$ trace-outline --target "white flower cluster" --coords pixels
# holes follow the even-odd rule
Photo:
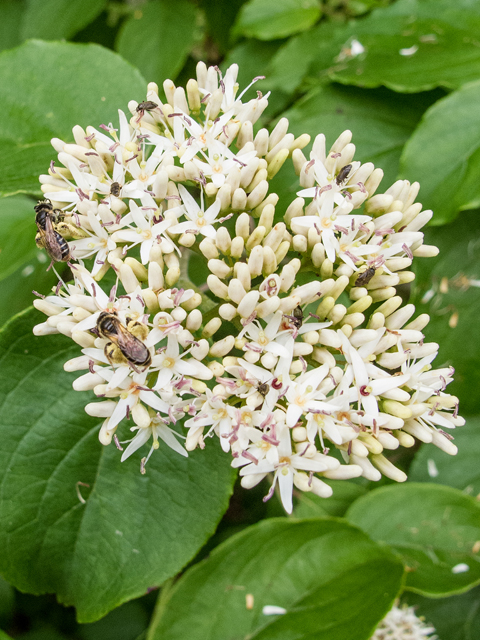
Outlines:
[[[394,606],[391,610],[378,626],[371,640],[438,640],[438,636],[431,634],[435,634],[435,628],[425,623],[423,619],[418,617],[415,612],[415,608],[404,605],[402,607]]]
[[[145,102],[129,104],[131,119],[119,110],[119,126],[73,127],[74,143],[52,140],[59,159],[41,179],[47,218],[36,222],[50,231],[50,244],[66,238],[73,284],[60,282],[54,294],[35,301],[35,306],[49,317],[34,329],[37,336],[61,332],[82,346],[82,354],[65,364],[66,371],[87,371],[74,382],[75,390],[92,390],[101,401],[86,404],[88,414],[103,418],[99,441],[122,448],[116,432],[130,419],[135,435],[121,455],[123,460],[152,439],[150,453],[142,460],[141,469],[161,440],[183,456],[216,435],[224,451],[229,451],[247,489],[273,474],[270,496],[277,483],[284,506],[291,513],[293,488],[327,497],[333,492],[324,478],[380,480],[381,474],[402,482],[407,476],[390,462],[383,451],[413,446],[416,439],[434,444],[450,454],[457,453],[446,430],[462,425],[456,398],[444,392],[454,373],[452,368],[431,369],[439,345],[423,341],[427,315],[416,316],[413,304],[404,305],[395,287],[413,281],[412,257],[437,255],[437,248],[424,245],[421,229],[433,214],[414,201],[420,185],[400,180],[382,194],[375,194],[384,173],[369,163],[355,162],[351,133],[345,130],[327,153],[323,134],[316,137],[308,161],[301,150],[311,141],[307,134],[295,138],[285,117],[270,132],[253,126],[268,104],[262,93],[244,103],[238,93],[236,64],[224,74],[199,62],[196,76],[185,89],[165,81],[166,104],[159,99],[157,84],[149,84]],[[278,195],[269,192],[269,181],[291,156],[302,188],[282,217],[276,210]],[[209,273],[204,284],[189,281],[189,257],[203,258]]]

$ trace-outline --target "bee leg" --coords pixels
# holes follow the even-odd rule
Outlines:
[[[37,233],[35,239],[36,246],[40,249],[44,249],[45,248],[44,244],[42,240],[42,237],[40,233]]]
[[[105,345],[104,352],[105,355],[112,366],[115,364],[128,364],[128,361],[123,354],[117,345],[112,342],[110,342]]]
[[[128,331],[137,338],[143,341],[148,337],[149,331],[148,327],[145,324],[132,320],[127,324]]]

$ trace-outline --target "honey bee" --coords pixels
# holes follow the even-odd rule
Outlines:
[[[341,185],[342,183],[346,181],[352,168],[352,164],[347,164],[341,169],[336,177],[336,181],[337,185]]]
[[[100,336],[110,341],[105,346],[104,353],[111,364],[118,364],[127,362],[133,366],[148,367],[151,363],[151,355],[146,345],[142,342],[148,334],[148,330],[145,325],[134,320],[129,320],[126,328],[121,322],[115,313],[107,312],[101,312],[98,317],[96,327]]]
[[[152,101],[146,101],[139,103],[137,107],[136,108],[137,113],[143,113],[146,111],[151,111],[158,107],[158,106],[159,105]]]
[[[38,247],[46,250],[53,262],[66,262],[71,259],[70,250],[68,244],[62,236],[56,229],[55,225],[59,218],[62,212],[54,209],[49,199],[38,203],[34,208],[36,215],[36,222],[38,230],[35,240]]]
[[[117,197],[120,195],[121,189],[121,185],[117,182],[113,182],[111,185],[110,190],[110,194],[116,197]]]
[[[359,275],[355,282],[355,286],[360,287],[366,286],[368,284],[375,274],[376,270],[373,266],[369,266],[364,272]]]

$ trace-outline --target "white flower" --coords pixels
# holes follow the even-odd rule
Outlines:
[[[194,157],[193,161],[204,175],[209,178],[218,189],[223,185],[228,174],[235,168],[239,168],[246,165],[249,161],[257,155],[256,151],[243,152],[241,151],[236,155],[224,144],[217,140],[207,141],[207,148],[205,152],[201,149],[201,153],[204,157],[206,162]]]
[[[87,216],[93,231],[88,237],[79,239],[69,243],[71,252],[74,258],[84,259],[96,254],[96,256],[92,270],[91,275],[94,276],[98,273],[107,259],[108,253],[116,248],[116,243],[105,228],[101,224],[93,212],[88,211]]]
[[[328,466],[323,462],[302,456],[301,454],[292,454],[290,431],[287,427],[278,428],[278,462],[273,463],[266,459],[261,460],[257,463],[251,463],[241,469],[240,474],[242,477],[253,474],[266,476],[269,472],[274,472],[274,480],[270,491],[268,495],[272,496],[277,480],[279,484],[280,494],[283,505],[287,513],[291,513],[293,508],[292,496],[294,476],[298,470],[312,472],[321,472],[327,470]]]
[[[131,431],[137,430],[137,433],[121,456],[121,463],[125,460],[148,441],[152,437],[153,443],[144,464],[146,464],[154,450],[158,449],[160,445],[158,441],[159,438],[165,442],[169,447],[178,453],[183,456],[188,457],[188,453],[180,444],[176,439],[180,435],[168,426],[165,420],[158,415],[152,417],[149,427],[141,427],[135,426],[131,427]]]
[[[404,605],[402,607],[394,606],[391,610],[379,624],[372,637],[371,640],[438,640],[438,636],[434,635],[435,631],[434,627],[426,624],[423,619],[418,617],[415,613],[415,608]]]
[[[371,379],[364,361],[358,350],[354,348],[344,334],[341,335],[342,341],[342,348],[353,375],[358,393],[358,400],[367,415],[373,418],[379,418],[379,413],[377,396],[396,388],[403,386],[409,379],[409,375],[390,376],[379,379]]]
[[[203,202],[203,190],[201,193],[201,205],[200,207],[184,186],[179,184],[179,191],[185,206],[185,214],[189,221],[180,223],[170,227],[169,231],[173,234],[177,234],[190,232],[195,234],[199,233],[210,238],[215,238],[216,232],[213,223],[218,222],[217,216],[220,211],[221,203],[217,199],[205,212]]]
[[[173,242],[166,234],[167,229],[172,225],[171,219],[163,220],[159,211],[155,206],[153,210],[149,207],[145,209],[139,207],[132,199],[129,203],[131,217],[136,226],[118,230],[111,236],[118,242],[125,242],[129,244],[129,248],[140,245],[140,254],[142,264],[147,264],[153,244],[158,243],[164,253],[170,253],[174,250],[175,246]]]
[[[254,320],[246,325],[239,335],[240,338],[245,335],[250,340],[245,346],[243,350],[250,349],[259,353],[267,352],[285,358],[292,358],[292,350],[291,350],[277,342],[277,338],[285,332],[280,330],[280,326],[284,315],[279,311],[272,315],[264,328],[259,321]]]
[[[180,355],[179,343],[175,335],[169,334],[166,349],[153,357],[152,362],[151,370],[158,370],[158,378],[153,389],[160,390],[164,388],[174,377],[189,376],[205,380],[210,380],[213,376],[211,370],[200,362],[192,358],[188,359],[182,359],[187,355],[189,351],[185,351]]]

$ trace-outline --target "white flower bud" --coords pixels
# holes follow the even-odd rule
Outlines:
[[[214,317],[206,324],[202,332],[202,338],[209,338],[213,336],[220,328],[222,324],[222,320],[218,317]]]
[[[312,487],[311,489],[313,493],[321,497],[326,498],[330,497],[333,493],[333,489],[327,484],[318,478],[314,476],[312,478]]]
[[[232,305],[228,303],[224,304],[219,307],[219,313],[220,317],[224,319],[229,321],[233,319],[237,314],[237,309]]]
[[[384,431],[380,431],[377,435],[378,440],[384,448],[390,450],[394,450],[398,448],[400,444],[399,440],[395,436],[388,432]]]
[[[131,414],[134,422],[138,427],[142,428],[146,428],[150,425],[151,419],[147,409],[139,402],[132,407]]]
[[[261,275],[263,266],[263,247],[257,244],[252,250],[248,259],[248,267],[250,271],[251,276],[255,277],[256,276]]]
[[[329,469],[322,473],[323,476],[330,479],[343,480],[347,480],[353,478],[362,476],[362,469],[359,465],[353,464],[344,464],[333,470]]]
[[[216,275],[210,274],[207,278],[207,284],[212,293],[219,298],[224,299],[228,299],[228,288]]]
[[[267,180],[261,180],[257,186],[250,193],[247,198],[247,209],[253,209],[259,205],[264,199],[268,191],[269,185]]]
[[[99,374],[90,372],[81,376],[75,380],[72,384],[73,388],[77,391],[81,391],[92,390],[95,386],[104,382],[104,380]]]
[[[207,264],[210,271],[220,279],[225,279],[231,274],[232,270],[223,260],[217,259],[210,259]]]
[[[187,317],[187,313],[186,310],[180,307],[177,307],[172,310],[171,314],[173,319],[177,321],[182,322]]]
[[[436,430],[432,430],[432,443],[446,453],[450,455],[456,455],[458,451],[457,446],[453,444],[450,440]]]
[[[264,318],[277,311],[280,305],[280,298],[277,296],[271,296],[271,297],[258,304],[255,309],[259,318]],[[237,308],[240,309],[240,306]]]
[[[268,474],[264,474],[251,474],[241,477],[241,486],[246,489],[252,488],[259,484],[266,476]]]
[[[99,439],[100,443],[106,446],[110,444],[117,427],[112,428],[108,428],[109,418],[103,424],[99,432]]]
[[[209,352],[211,356],[216,357],[221,357],[225,356],[234,348],[235,344],[235,336],[230,335],[217,342],[211,347]]]
[[[231,300],[237,304],[239,304],[245,296],[247,292],[246,291],[241,281],[237,278],[233,278],[228,285],[228,295]]]
[[[205,238],[199,243],[199,248],[207,260],[213,259],[217,259],[219,257],[219,253],[214,243],[209,238]]]
[[[377,455],[372,455],[371,458],[373,465],[377,467],[382,474],[397,482],[404,482],[408,479],[405,473],[396,467],[386,458],[381,454]]]
[[[267,369],[272,369],[276,366],[278,359],[278,357],[271,353],[266,352],[268,353],[263,354],[261,358],[261,362],[263,367]]]
[[[367,458],[360,457],[356,455],[351,455],[350,460],[352,464],[360,466],[362,470],[362,476],[371,481],[379,481],[382,476],[380,472],[372,464]]]
[[[56,328],[59,332],[68,337],[72,337],[72,332],[75,328],[77,323],[65,321],[66,322],[58,322],[56,326]]]
[[[249,318],[255,309],[259,299],[260,295],[258,291],[253,290],[248,292],[238,306],[237,311],[243,318]]]
[[[110,417],[113,413],[117,405],[117,402],[109,400],[107,401],[95,402],[87,404],[85,407],[85,412],[89,415],[94,417],[105,418]]]
[[[188,314],[186,324],[186,328],[191,331],[197,331],[200,327],[202,323],[202,313],[198,309],[194,309]]]
[[[210,346],[207,339],[201,339],[197,341],[198,344],[193,346],[190,352],[195,359],[200,361],[204,360],[207,355],[209,351]]]

